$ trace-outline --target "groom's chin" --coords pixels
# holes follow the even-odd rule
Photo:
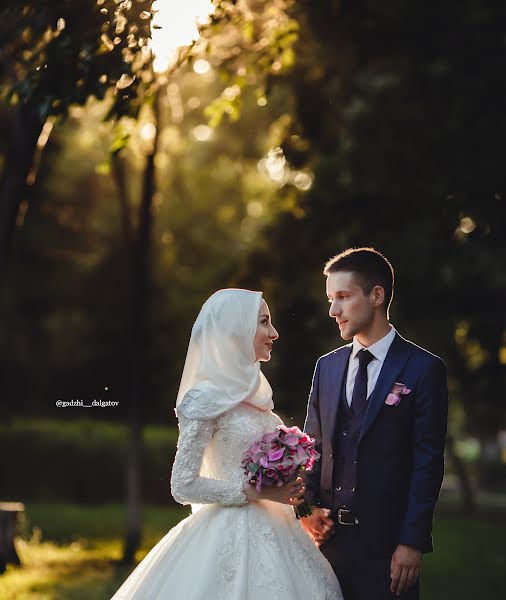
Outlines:
[[[340,335],[343,340],[347,341],[353,339],[353,335],[346,331],[341,331],[340,329]]]

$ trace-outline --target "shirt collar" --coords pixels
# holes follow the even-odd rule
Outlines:
[[[383,362],[394,339],[396,334],[395,328],[390,324],[390,330],[388,334],[367,348],[366,348],[359,343],[355,336],[354,336],[352,347],[351,359],[356,358],[357,353],[362,349],[367,349],[375,358],[381,362]]]

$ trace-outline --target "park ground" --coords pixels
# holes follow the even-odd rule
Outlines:
[[[26,507],[26,515],[21,527],[24,534],[17,539],[16,546],[23,564],[22,568],[9,566],[7,571],[0,577],[0,600],[108,600],[128,575],[132,568],[119,565],[125,516],[124,506],[116,505],[89,507],[65,504],[31,504]],[[474,600],[478,598],[497,599],[506,597],[506,554],[505,550],[506,528],[506,511],[497,506],[492,510],[481,510],[477,516],[465,516],[448,503],[441,507],[436,517],[434,530],[435,552],[425,556],[422,585],[424,600]],[[169,506],[147,506],[144,510],[144,533],[141,547],[135,559],[141,560],[153,545],[173,526],[188,514],[188,508]]]

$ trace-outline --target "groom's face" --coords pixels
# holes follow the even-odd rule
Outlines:
[[[355,275],[351,272],[336,272],[328,274],[326,286],[327,295],[330,303],[329,316],[335,320],[338,324],[341,336],[344,340],[349,340],[359,333],[367,331],[372,325],[374,318],[374,299],[369,295],[365,295],[362,288],[359,284]]]

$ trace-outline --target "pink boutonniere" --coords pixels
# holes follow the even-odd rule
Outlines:
[[[397,406],[401,400],[401,396],[411,393],[411,389],[407,388],[405,384],[397,382],[395,382],[392,388],[385,401],[385,404],[393,406]]]

